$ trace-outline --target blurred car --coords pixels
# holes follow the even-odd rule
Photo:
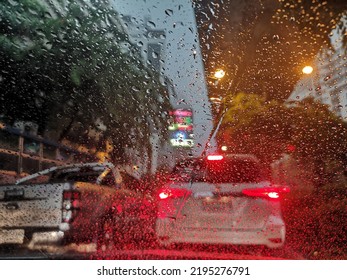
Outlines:
[[[22,237],[15,243],[34,242],[43,243],[60,241],[65,244],[95,242],[99,249],[116,248],[123,248],[131,246],[137,246],[154,236],[155,212],[154,202],[151,196],[144,192],[140,181],[125,171],[120,167],[107,162],[103,163],[84,163],[53,167],[22,178],[12,185],[0,185],[0,197],[4,198],[0,202],[0,231],[5,230],[11,234],[16,233]],[[4,240],[4,243],[13,242]]]
[[[190,180],[176,180],[165,184],[159,191],[157,195],[158,201],[158,215],[156,225],[157,236],[160,244],[165,245],[176,243],[234,244],[257,245],[264,245],[270,248],[277,248],[283,246],[285,239],[286,227],[282,217],[280,201],[282,194],[288,192],[289,188],[272,185],[263,173],[261,163],[252,155],[235,154],[210,155],[202,160],[197,160],[190,175]]]
[[[175,181],[189,181],[192,175],[192,173],[195,169],[201,165],[203,158],[199,157],[193,157],[191,158],[190,158],[178,161],[174,167],[172,172],[169,176],[170,180]]]

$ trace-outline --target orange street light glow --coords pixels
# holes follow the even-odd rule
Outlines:
[[[306,74],[311,74],[313,72],[313,68],[310,66],[305,66],[302,70],[303,73]]]
[[[221,69],[220,69],[216,70],[216,72],[214,73],[214,77],[218,79],[220,79],[224,77],[225,75],[225,71]]]

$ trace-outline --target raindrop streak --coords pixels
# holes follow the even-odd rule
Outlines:
[[[166,11],[165,9],[165,14],[169,16],[172,16],[173,15],[173,11],[171,9],[167,9]]]
[[[156,24],[154,22],[150,21],[147,22],[147,26],[148,26],[152,28],[156,28]]]
[[[133,86],[132,89],[133,91],[138,92],[141,90],[137,87]]]

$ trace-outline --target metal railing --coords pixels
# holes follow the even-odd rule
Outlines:
[[[45,139],[41,137],[20,131],[20,130],[4,124],[0,123],[0,170],[14,171],[19,174],[26,173],[30,174],[54,166],[68,163],[92,161],[98,160],[94,155],[79,151],[73,148]]]

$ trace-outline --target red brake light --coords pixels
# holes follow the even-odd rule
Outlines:
[[[64,191],[63,193],[62,218],[63,222],[67,222],[68,223],[72,222],[80,208],[80,199],[81,197],[80,192],[76,191]]]
[[[164,191],[159,193],[159,198],[161,199],[165,199],[171,196],[170,195],[168,192]]]
[[[267,195],[269,198],[279,198],[279,193],[277,192],[268,192]]]
[[[191,191],[184,189],[166,188],[164,188],[160,190],[158,195],[159,199],[164,200],[170,198],[178,198],[183,197],[186,195],[191,193]]]
[[[209,155],[208,157],[207,155],[207,160],[214,161],[218,160],[222,160],[223,158],[223,156],[221,155]]]
[[[265,198],[272,199],[276,200],[279,199],[282,193],[287,193],[289,192],[289,188],[283,187],[284,188],[276,187],[265,187],[267,188],[263,188],[245,189],[241,192],[247,196]]]
[[[80,193],[76,191],[64,191],[63,194],[63,199],[66,200],[76,200],[80,199]]]

